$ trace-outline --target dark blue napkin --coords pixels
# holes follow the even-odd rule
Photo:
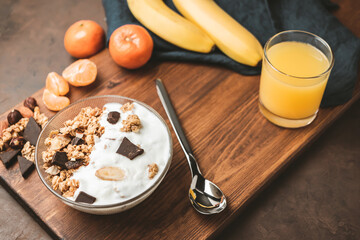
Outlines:
[[[336,5],[327,0],[244,0],[240,1],[226,0],[217,0],[217,4],[245,27],[264,45],[269,38],[280,31],[293,29],[309,31],[323,38],[328,42],[332,49],[335,57],[335,63],[326,88],[322,102],[322,107],[334,106],[345,103],[351,98],[357,78],[357,71],[360,55],[360,40],[356,37],[335,18],[328,10],[336,8]],[[166,60],[183,61],[203,63],[219,65],[226,67],[244,75],[255,75],[260,74],[260,67],[252,67],[241,64],[234,61],[223,54],[217,49],[213,52],[209,54],[205,54],[192,52],[179,48],[163,40],[149,31],[154,41],[154,50],[152,58],[159,60]],[[103,5],[105,10],[108,26],[107,39],[109,39],[113,31],[120,26],[127,24],[137,24],[141,25],[132,15],[127,5],[127,0],[103,0]],[[176,10],[171,0],[165,0],[165,3],[171,8]]]

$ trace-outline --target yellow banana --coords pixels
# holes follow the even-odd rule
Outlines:
[[[223,10],[212,0],[173,0],[173,2],[181,14],[204,30],[214,41],[218,48],[225,54],[234,60],[243,64],[252,66],[256,66],[262,58],[263,52],[263,48],[256,38],[246,29]]]
[[[129,8],[135,18],[154,33],[165,40],[179,47],[189,50],[204,53],[210,52],[214,46],[214,41],[202,30],[194,24],[166,6],[162,0],[127,0]]]

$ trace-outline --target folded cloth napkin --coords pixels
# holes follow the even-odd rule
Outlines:
[[[323,38],[328,42],[332,49],[335,57],[335,63],[325,91],[321,106],[324,107],[334,106],[345,103],[351,98],[357,78],[357,70],[360,57],[360,40],[355,36],[336,19],[327,9],[336,9],[336,5],[327,0],[244,0],[240,1],[226,0],[217,0],[216,3],[223,9],[252,33],[260,42],[263,46],[269,38],[278,32],[292,29],[308,31],[313,33]],[[152,58],[160,60],[165,60],[184,61],[214,64],[223,66],[245,75],[255,75],[260,74],[260,67],[252,67],[241,64],[234,61],[223,54],[217,49],[209,54],[205,54],[188,51],[175,46],[165,41],[149,31],[154,41],[154,50]],[[136,24],[141,25],[133,16],[128,8],[126,0],[103,0],[103,5],[105,10],[108,28],[107,35],[107,39],[109,39],[113,31],[124,24]],[[171,0],[165,0],[165,3],[171,8],[177,11]]]

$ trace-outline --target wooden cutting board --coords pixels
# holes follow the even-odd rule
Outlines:
[[[191,206],[187,196],[191,178],[187,163],[173,132],[174,154],[171,167],[163,182],[147,200],[129,211],[109,216],[99,216],[83,213],[66,206],[46,189],[34,171],[26,181],[21,178],[17,163],[8,170],[0,163],[0,182],[40,224],[54,238],[73,239],[203,239],[214,236],[238,215],[243,206],[271,180],[280,171],[360,97],[360,88],[358,83],[353,97],[347,104],[333,108],[321,109],[317,118],[310,126],[294,130],[280,128],[271,124],[258,111],[258,98],[259,76],[246,77],[220,67],[181,63],[151,63],[141,70],[131,71],[122,69],[113,63],[106,49],[92,58],[98,67],[98,76],[96,82],[90,86],[82,88],[71,88],[69,96],[72,102],[89,96],[109,94],[121,95],[137,99],[153,107],[169,122],[156,93],[154,79],[161,78],[166,86],[190,143],[205,177],[215,182],[227,196],[228,208],[220,214],[211,216],[200,215]],[[41,110],[49,116],[55,114],[44,107],[41,100],[42,89],[33,95],[39,102]],[[359,27],[354,17],[353,25],[357,33],[360,33]],[[6,118],[7,112],[0,116],[0,120]],[[15,108],[23,104],[19,103]]]

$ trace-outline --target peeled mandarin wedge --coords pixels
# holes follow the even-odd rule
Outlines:
[[[53,93],[47,89],[44,89],[43,96],[42,98],[43,102],[48,109],[54,111],[59,111],[61,110],[70,104],[70,99],[64,96],[58,96]]]
[[[72,85],[77,87],[82,86],[86,86],[94,82],[96,78],[97,74],[97,68],[94,62],[91,61],[87,59],[82,59],[76,61],[70,65],[63,71],[62,76]]]
[[[66,95],[69,91],[69,85],[67,81],[61,76],[55,72],[50,72],[47,77],[46,80],[46,89],[47,89],[53,93],[58,96]]]

